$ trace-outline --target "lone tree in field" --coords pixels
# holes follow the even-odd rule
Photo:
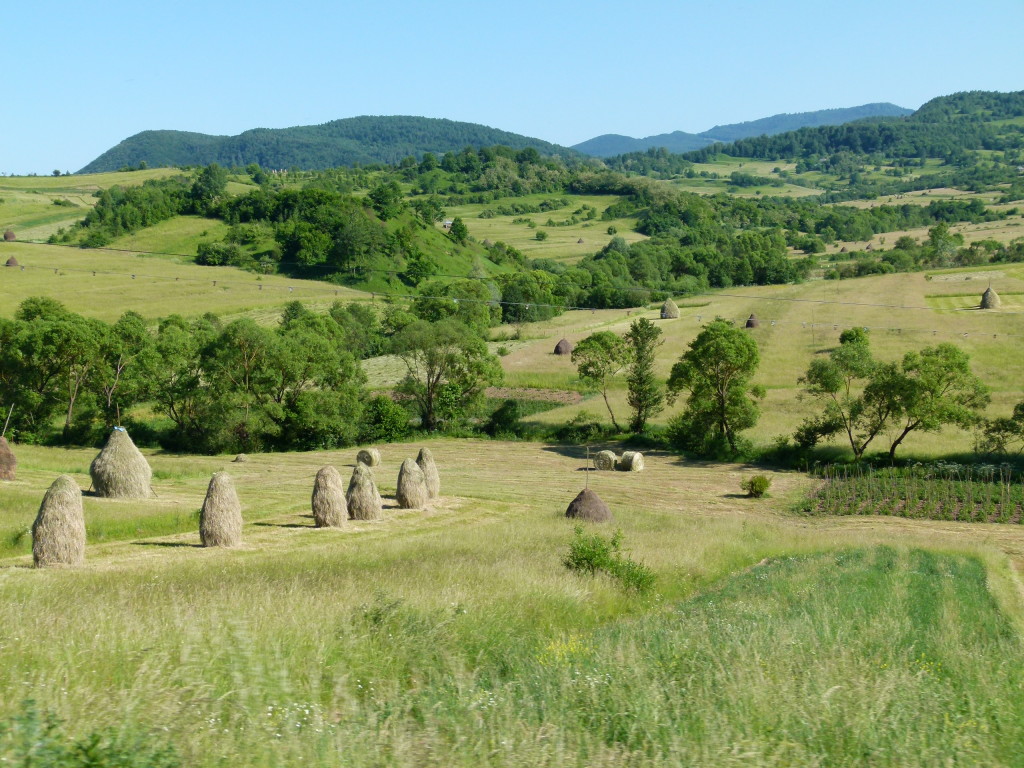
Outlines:
[[[203,547],[234,547],[240,545],[243,521],[241,513],[241,506],[231,477],[225,472],[218,472],[212,476],[200,514],[200,536]]]
[[[420,509],[426,506],[429,499],[429,495],[423,471],[413,459],[407,458],[402,463],[397,480],[396,493],[396,499],[400,508],[409,509]]]
[[[150,498],[153,494],[151,485],[152,471],[146,459],[137,448],[123,427],[114,427],[104,447],[90,465],[90,474],[95,492],[101,497],[124,498]]]
[[[633,322],[625,337],[630,353],[627,377],[628,396],[627,401],[633,411],[630,423],[631,432],[639,433],[644,431],[648,419],[660,413],[664,408],[664,396],[661,385],[654,376],[654,362],[656,352],[663,342],[661,329],[644,317]]]
[[[571,361],[576,365],[579,378],[584,381],[596,386],[601,392],[614,428],[620,430],[608,398],[608,392],[611,379],[629,363],[630,357],[629,347],[624,339],[609,331],[599,331],[580,341],[572,351]]]
[[[376,520],[381,518],[383,509],[382,500],[374,480],[372,470],[364,464],[357,463],[352,475],[346,494],[346,499],[350,519],[359,520]]]
[[[316,474],[311,500],[312,512],[316,528],[341,527],[347,522],[349,516],[346,499],[346,489],[340,473],[332,466],[324,466]]]
[[[33,548],[33,559],[36,567],[45,567],[59,565],[78,565],[84,562],[86,533],[81,489],[73,479],[66,475],[60,475],[45,494],[32,528]]]
[[[738,455],[741,449],[739,433],[754,426],[760,416],[756,400],[763,397],[763,389],[749,384],[759,365],[759,351],[756,341],[749,335],[719,317],[703,329],[672,369],[668,383],[670,402],[684,390],[689,392],[685,411],[669,423],[669,438],[679,447],[705,455],[718,454]]]
[[[423,473],[429,498],[438,498],[440,494],[440,479],[439,472],[431,451],[425,447],[420,449],[416,461]]]

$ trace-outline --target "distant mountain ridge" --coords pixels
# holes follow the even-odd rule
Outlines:
[[[477,148],[498,145],[519,149],[533,148],[545,155],[574,156],[575,151],[549,142],[477,124],[442,119],[407,116],[362,116],[328,122],[320,125],[274,129],[256,128],[234,136],[218,136],[174,130],[148,130],[127,138],[82,168],[77,173],[92,173],[112,171],[145,163],[151,167],[220,164],[226,166],[244,166],[253,162],[267,169],[296,167],[308,170],[373,163],[396,164],[404,158],[431,152],[441,155],[449,151],[457,152],[468,146]]]
[[[650,148],[663,147],[676,154],[699,149],[712,144],[732,142],[743,138],[784,133],[806,127],[839,125],[866,118],[889,117],[900,117],[910,115],[914,111],[889,103],[873,103],[849,108],[828,109],[794,114],[783,113],[760,119],[736,124],[718,125],[706,131],[696,134],[679,131],[639,139],[615,134],[605,134],[570,147],[584,154],[599,157],[610,157],[627,153],[644,151]]]

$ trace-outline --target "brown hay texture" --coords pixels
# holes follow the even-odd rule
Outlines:
[[[316,528],[341,527],[347,522],[349,516],[344,483],[340,473],[332,466],[324,466],[317,473],[314,483],[311,502],[313,516]]]
[[[16,240],[16,235],[11,229],[7,229],[4,233],[3,237],[4,241],[8,241],[8,242]]]
[[[377,520],[382,517],[383,505],[381,497],[375,484],[372,471],[366,464],[358,463],[353,472],[346,495],[349,517],[355,520]]]
[[[103,448],[90,465],[90,474],[95,492],[98,496],[112,498],[150,498],[153,494],[151,483],[152,471],[144,456],[139,452],[124,427],[115,427]]]
[[[593,465],[596,470],[614,470],[618,460],[617,454],[610,450],[602,450],[595,454],[593,458]]]
[[[69,475],[62,475],[57,478],[44,495],[38,514],[32,526],[33,550],[33,560],[36,567],[45,567],[63,565],[81,565],[84,561],[86,538],[82,493],[77,483]]]
[[[381,461],[381,454],[379,450],[375,448],[366,449],[360,450],[357,455],[357,463],[371,467],[380,465]]]
[[[200,536],[203,547],[235,547],[240,545],[243,522],[240,502],[231,476],[224,472],[217,472],[212,476],[200,514]]]
[[[6,267],[18,267],[19,263],[15,257],[11,255],[7,260],[5,264]]]
[[[997,309],[1001,307],[1001,299],[993,288],[990,285],[983,294],[981,299],[980,306],[981,309]]]
[[[568,355],[572,353],[574,346],[568,339],[562,338],[556,345],[554,349],[554,355]]]
[[[616,464],[615,469],[619,471],[625,471],[636,472],[643,471],[644,467],[644,461],[641,453],[633,451],[625,451]]]
[[[564,516],[568,518],[577,519],[592,522],[607,522],[612,520],[612,515],[608,507],[593,490],[588,488],[580,492],[569,505]]]
[[[420,509],[425,507],[429,499],[429,495],[424,474],[419,465],[412,458],[406,458],[402,463],[397,480],[396,499],[400,508],[409,509]]]
[[[247,455],[243,453],[239,453],[232,461],[234,463],[244,463],[250,461]]]
[[[671,298],[666,300],[662,306],[660,315],[661,319],[675,319],[679,318],[679,309]]]
[[[424,474],[426,486],[429,498],[434,499],[438,498],[440,494],[440,478],[438,469],[430,450],[424,447],[420,449],[416,461],[417,464]]]
[[[758,319],[755,314],[752,313],[747,320],[745,324],[745,328],[758,328],[760,324]]]
[[[0,480],[11,481],[16,480],[16,472],[17,460],[6,438],[0,435]]]

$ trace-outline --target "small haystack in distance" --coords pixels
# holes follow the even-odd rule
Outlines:
[[[755,314],[752,313],[746,321],[745,326],[747,328],[758,328],[760,324],[758,319]]]
[[[574,346],[568,339],[562,338],[556,345],[553,353],[556,355],[569,355],[573,352]]]
[[[577,244],[584,244],[584,240],[582,237],[578,239]]]
[[[402,462],[398,477],[396,491],[396,499],[400,508],[409,509],[419,509],[425,507],[429,499],[429,495],[424,474],[418,463],[409,457]]]
[[[346,499],[346,491],[343,480],[339,472],[332,466],[324,466],[317,473],[315,478],[311,501],[313,517],[317,528],[342,527],[349,517]]]
[[[36,567],[45,567],[59,565],[81,565],[84,561],[86,538],[82,493],[76,482],[69,475],[62,475],[57,478],[44,495],[38,514],[32,526],[33,550],[33,559]]]
[[[347,507],[350,519],[359,520],[376,520],[382,518],[382,500],[374,481],[372,470],[366,464],[358,463],[353,472],[346,494]]]
[[[641,452],[629,451],[625,451],[616,464],[615,469],[619,471],[625,471],[638,472],[644,470],[644,460]]]
[[[593,458],[593,462],[595,470],[614,470],[618,460],[617,454],[610,450],[602,450],[595,454]]]
[[[662,306],[660,315],[661,319],[675,319],[679,318],[679,310],[677,306],[671,298],[668,298]]]
[[[0,480],[13,481],[16,479],[16,472],[17,460],[6,438],[0,435]]]
[[[429,498],[434,499],[439,497],[440,491],[440,481],[439,472],[430,450],[424,447],[420,449],[416,461],[423,473]]]
[[[137,448],[123,427],[114,427],[104,447],[90,465],[90,474],[95,492],[98,496],[114,498],[148,498],[153,495],[151,483],[152,471],[145,458]]]
[[[381,461],[381,455],[379,450],[375,448],[366,449],[360,450],[357,455],[357,463],[371,467],[380,465]]]
[[[6,267],[18,267],[19,263],[15,257],[11,255],[7,260],[5,264]]]
[[[981,298],[980,309],[997,309],[1001,307],[1001,299],[993,288],[990,285],[983,294]]]
[[[231,476],[224,472],[217,472],[212,476],[200,514],[200,536],[203,547],[234,547],[240,545],[243,522],[240,503]]]
[[[231,461],[234,463],[244,463],[249,461],[248,457],[245,453],[240,453]]]
[[[608,507],[593,490],[587,488],[580,492],[569,505],[564,516],[568,518],[578,519],[592,522],[606,522],[612,520],[612,515]]]
[[[4,233],[3,237],[4,241],[8,241],[8,242],[16,240],[16,235],[11,229],[7,229]]]

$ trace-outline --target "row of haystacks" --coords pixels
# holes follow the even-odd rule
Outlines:
[[[635,451],[625,451],[620,457],[610,450],[602,450],[593,456],[594,470],[607,471],[612,470],[634,472],[644,471],[644,461],[642,453]]]

